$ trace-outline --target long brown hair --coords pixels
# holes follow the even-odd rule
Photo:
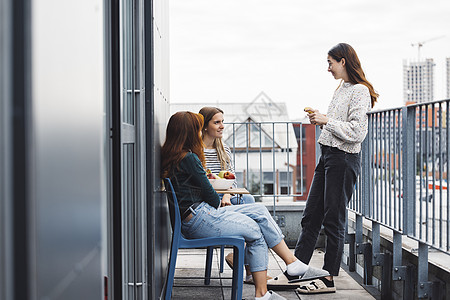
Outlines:
[[[202,115],[186,111],[176,113],[170,117],[166,131],[166,139],[161,150],[161,174],[162,178],[170,176],[174,169],[185,156],[190,151],[198,156],[204,168],[205,160],[203,151],[204,145],[201,136],[201,130],[203,126],[203,117]]]
[[[372,107],[374,106],[376,101],[379,96],[375,91],[372,85],[366,78],[361,66],[361,64],[355,50],[349,45],[345,43],[339,43],[330,50],[329,49],[328,55],[338,62],[340,62],[344,57],[345,61],[345,66],[349,79],[352,84],[362,84],[366,86],[369,90],[371,98],[371,103]]]
[[[230,163],[231,165],[231,160],[229,156],[226,152],[221,138],[215,138],[214,143],[213,141],[213,146],[216,150],[218,158],[220,162],[222,171],[223,170],[227,170],[227,169]],[[220,108],[212,107],[203,107],[199,112],[204,118],[204,122],[202,130],[202,138],[204,139],[208,125],[212,118],[218,113],[224,113]]]

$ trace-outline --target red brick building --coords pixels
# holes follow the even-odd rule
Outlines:
[[[301,191],[304,194],[301,196],[295,197],[295,201],[307,200],[307,198],[312,181],[316,164],[316,139],[315,135],[316,125],[308,124],[295,123],[293,124],[298,144],[297,157],[297,164],[296,162],[297,172],[296,192],[298,195]],[[303,168],[303,177],[300,176],[301,172],[301,168]]]

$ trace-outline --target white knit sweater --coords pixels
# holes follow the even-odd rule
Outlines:
[[[343,83],[335,92],[332,100],[328,107],[327,116],[329,120],[327,124],[323,126],[321,134],[318,140],[320,144],[337,148],[348,153],[356,153],[360,152],[362,143],[368,131],[368,118],[367,113],[371,108],[371,99],[369,89],[365,86],[361,84],[354,85],[350,83]]]

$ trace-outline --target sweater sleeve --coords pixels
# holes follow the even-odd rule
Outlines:
[[[186,155],[188,171],[192,174],[192,181],[200,188],[201,192],[201,197],[203,201],[207,203],[216,208],[220,207],[220,199],[218,195],[210,183],[207,177],[200,160],[195,153],[189,153]]]
[[[368,118],[367,113],[370,109],[371,97],[368,88],[363,85],[357,85],[350,100],[347,121],[341,121],[330,118],[327,124],[323,126],[323,130],[327,130],[336,137],[347,142],[361,143],[364,139],[367,133],[368,127]]]

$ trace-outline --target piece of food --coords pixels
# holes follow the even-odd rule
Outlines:
[[[216,179],[220,177],[218,176],[217,175],[212,173],[210,169],[207,169],[206,172],[207,178],[210,179]]]
[[[220,178],[227,179],[235,179],[235,175],[231,172],[229,171],[223,170],[221,171],[220,171],[218,175]]]
[[[310,107],[305,107],[304,110],[305,112],[310,113],[314,113],[314,109]]]
[[[235,179],[235,175],[231,172],[227,171],[224,173],[224,178],[227,179]]]

